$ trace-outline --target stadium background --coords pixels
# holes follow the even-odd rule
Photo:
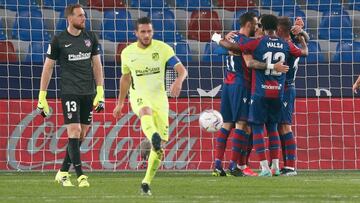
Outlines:
[[[172,170],[208,170],[212,168],[214,140],[214,134],[202,132],[199,128],[197,119],[200,112],[209,108],[219,109],[219,98],[223,74],[223,56],[216,55],[216,44],[210,42],[210,36],[213,31],[225,32],[236,29],[238,16],[249,9],[257,13],[272,13],[276,15],[302,16],[305,22],[305,30],[310,33],[311,40],[309,44],[310,54],[306,59],[301,59],[296,85],[298,98],[296,104],[294,128],[298,144],[298,159],[297,168],[302,169],[360,169],[360,108],[359,97],[352,94],[351,89],[353,83],[360,72],[360,2],[356,0],[316,0],[312,1],[274,0],[245,1],[241,0],[137,0],[127,1],[117,0],[93,1],[82,0],[87,16],[87,28],[97,33],[101,44],[105,78],[106,109],[105,114],[95,114],[94,124],[82,146],[82,158],[85,166],[91,170],[136,170],[139,159],[138,145],[143,138],[139,128],[139,121],[127,106],[125,116],[118,121],[112,118],[111,112],[114,107],[120,73],[119,55],[126,44],[135,40],[133,32],[135,20],[141,16],[150,16],[153,20],[155,32],[154,38],[163,40],[172,46],[189,71],[189,77],[184,83],[181,98],[170,100],[170,141],[166,148],[166,156],[162,168]],[[58,170],[64,156],[67,138],[61,112],[61,105],[57,99],[59,94],[59,67],[54,70],[54,78],[50,83],[48,93],[49,102],[53,110],[53,115],[44,121],[34,110],[36,106],[43,60],[49,41],[53,35],[65,29],[67,23],[63,17],[63,9],[67,3],[75,3],[79,1],[42,0],[0,0],[0,170]],[[167,85],[173,80],[174,72],[167,71]],[[257,168],[256,157],[251,157],[253,167]]]

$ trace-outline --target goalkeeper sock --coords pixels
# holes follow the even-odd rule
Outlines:
[[[79,139],[77,138],[69,138],[68,149],[69,155],[72,163],[73,163],[77,176],[79,177],[84,174],[83,173],[81,165],[80,152]]]
[[[221,161],[223,160],[224,154],[226,147],[227,140],[229,135],[231,131],[226,130],[225,128],[221,128],[217,134],[216,143],[216,153],[215,157],[217,161],[215,161],[215,167],[218,168],[221,166]]]
[[[290,132],[284,135],[281,135],[281,139],[284,144],[285,153],[284,166],[288,167],[295,168],[296,152],[296,148],[297,148],[295,139],[292,132]]]
[[[280,149],[281,142],[280,141],[279,135],[277,129],[277,124],[275,123],[270,123],[266,125],[269,137],[269,144],[270,158],[271,160],[275,159],[279,159]]]
[[[152,140],[152,137],[155,132],[156,134],[156,128],[152,115],[144,115],[140,118],[141,122],[141,126],[142,130],[147,138],[149,139],[147,140]]]
[[[268,159],[266,159],[266,154],[264,136],[264,125],[262,124],[254,124],[252,125],[253,137],[253,144],[259,161],[263,161]]]
[[[60,170],[62,172],[68,172],[72,163],[69,155],[68,146],[66,149],[66,154],[62,164],[62,166]],[[79,141],[79,148],[81,145],[82,141]]]
[[[232,140],[232,149],[231,160],[235,163],[237,163],[241,158],[242,157],[246,157],[248,144],[249,135],[244,131],[239,129],[235,129]]]
[[[148,161],[148,165],[147,169],[146,174],[142,182],[142,183],[146,183],[150,185],[150,184],[156,173],[159,167],[160,167],[161,161],[159,158],[162,158],[153,150],[151,150],[150,155]]]

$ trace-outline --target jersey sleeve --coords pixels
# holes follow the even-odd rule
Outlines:
[[[302,49],[300,49],[291,42],[287,43],[289,44],[289,48],[290,54],[291,55],[295,57],[300,57],[302,55],[301,50]]]
[[[260,39],[255,39],[257,40],[254,40],[247,42],[243,44],[238,44],[240,49],[242,53],[246,54],[250,54],[254,52],[254,51],[257,47],[260,42]]]
[[[175,67],[175,65],[179,64],[177,63],[181,63],[181,62],[177,56],[175,54],[174,50],[169,45],[165,44],[163,46],[163,52],[164,50],[166,64],[171,67]]]
[[[92,56],[100,54],[100,47],[98,39],[96,34],[94,33],[92,33],[93,39],[93,45],[91,54]]]
[[[53,60],[57,60],[58,59],[60,54],[59,43],[57,36],[54,36],[51,42],[48,46],[47,53],[47,57]]]
[[[130,69],[128,65],[128,58],[126,54],[125,52],[124,54],[124,50],[121,54],[121,72],[122,74],[126,74],[130,73]]]

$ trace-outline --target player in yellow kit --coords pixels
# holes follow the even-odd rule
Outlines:
[[[149,156],[147,169],[145,177],[142,181],[141,188],[142,195],[152,195],[149,186],[156,172],[160,165],[163,154],[162,144],[168,141],[169,135],[168,131],[169,125],[168,119],[169,107],[165,86],[165,72],[167,67],[171,67],[177,72],[178,76],[172,84],[170,88],[171,96],[179,96],[183,82],[187,75],[187,71],[175,54],[172,48],[162,41],[152,39],[153,35],[153,30],[151,20],[146,17],[138,18],[135,33],[138,40],[127,47],[122,51],[121,58],[122,63],[119,96],[117,105],[113,111],[113,116],[117,118],[121,117],[121,110],[123,107],[126,96],[129,91],[129,99],[133,112],[141,119],[141,127],[145,135],[152,142],[152,148]]]

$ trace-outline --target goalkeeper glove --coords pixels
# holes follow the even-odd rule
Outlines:
[[[96,96],[95,97],[93,102],[94,110],[97,112],[99,112],[103,110],[105,106],[104,101],[104,91],[103,86],[97,86],[96,90],[97,92]]]
[[[48,103],[46,99],[47,92],[45,91],[41,91],[39,92],[38,101],[37,110],[44,118],[48,116],[49,114],[49,107]]]

